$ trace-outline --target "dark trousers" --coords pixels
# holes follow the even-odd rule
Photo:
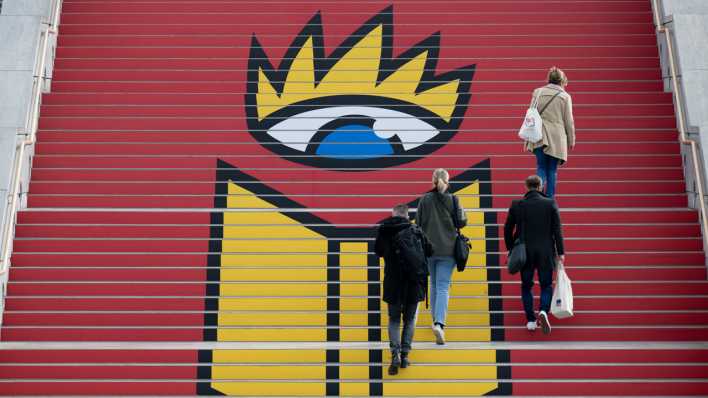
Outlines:
[[[393,353],[407,353],[411,351],[413,336],[414,336],[417,313],[418,303],[405,304],[388,304],[389,324],[388,328],[389,332],[390,348]],[[403,328],[401,331],[401,319],[403,319]]]
[[[534,299],[532,291],[534,284],[534,275],[538,269],[538,278],[541,290],[540,301],[540,311],[550,312],[551,303],[553,292],[553,268],[546,266],[541,268],[533,264],[527,264],[521,271],[522,286],[521,287],[521,296],[526,317],[528,322],[533,322],[537,320],[533,309]]]

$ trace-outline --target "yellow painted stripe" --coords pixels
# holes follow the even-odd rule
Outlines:
[[[277,313],[255,312],[248,314],[220,314],[218,317],[218,324],[221,326],[236,326],[240,325],[255,326],[326,326],[326,313]]]
[[[319,266],[326,267],[327,263],[326,255],[322,254],[299,254],[295,255],[273,254],[221,254],[221,266],[248,266],[246,267],[256,266],[285,267],[291,266],[294,267],[306,267]]]
[[[217,380],[237,379],[250,380],[256,379],[279,380],[320,379],[324,379],[326,374],[324,365],[258,365],[236,366],[218,365],[212,367],[212,379]]]
[[[368,341],[368,329],[340,329],[340,341],[347,342],[359,342]]]
[[[256,296],[254,297],[271,296],[326,296],[327,290],[326,283],[323,281],[318,283],[273,283],[269,284],[265,283],[251,284],[221,284],[220,289],[221,295],[226,296]]]
[[[423,383],[407,382],[403,381],[399,382],[387,381],[383,385],[384,396],[401,396],[405,397],[418,396],[434,396],[438,397],[443,396],[481,396],[497,388],[498,383],[485,383],[479,382],[459,383],[451,382],[445,383],[427,382]]]
[[[326,269],[323,265],[321,269],[300,269],[266,268],[259,269],[255,268],[241,269],[221,269],[221,281],[271,281],[275,282],[302,281],[322,281],[323,284],[327,279],[327,273]]]
[[[340,363],[369,363],[369,350],[358,350],[344,349],[340,351]]]
[[[271,350],[213,350],[213,363],[286,363],[290,362],[303,363],[324,363],[326,359],[326,350],[310,350],[304,349],[300,350],[292,349],[275,349]]]
[[[343,382],[339,384],[340,394],[342,396],[369,396],[369,389],[370,384],[367,382]]]
[[[468,350],[446,349],[435,349],[437,350],[423,349],[419,350],[414,348],[410,355],[411,360],[416,364],[445,363],[496,363],[496,350]],[[384,362],[389,363],[391,359],[391,355],[389,351],[384,351]]]
[[[219,308],[223,310],[319,310],[326,311],[326,298],[300,298],[296,299],[288,298],[224,298],[219,300]]]
[[[212,383],[212,388],[217,390],[228,396],[324,396],[326,391],[324,382],[281,383],[269,382],[226,382],[222,383]]]
[[[345,296],[364,296],[368,295],[368,283],[364,282],[358,283],[342,283],[340,286],[340,295]]]
[[[300,328],[274,329],[267,329],[255,328],[241,329],[237,328],[231,329],[218,328],[217,335],[218,341],[226,341],[233,342],[237,341],[246,342],[260,342],[264,341],[277,342],[321,342],[326,341],[326,331],[324,327],[322,328],[314,328],[310,329]]]
[[[222,251],[226,253],[280,253],[284,252],[301,253],[327,253],[328,244],[326,240],[222,240]]]

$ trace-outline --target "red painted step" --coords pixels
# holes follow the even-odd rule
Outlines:
[[[195,224],[204,225],[210,223],[210,212],[137,212],[133,211],[108,213],[99,211],[94,212],[68,211],[64,212],[44,211],[27,211],[18,213],[19,224],[44,224],[48,223],[71,224],[77,223],[98,224]],[[616,211],[600,211],[592,213],[592,217],[588,217],[587,212],[570,211],[561,209],[561,216],[565,225],[572,224],[589,224],[594,223],[620,225],[625,223],[656,224],[697,223],[697,212],[690,210],[659,210],[647,211],[640,209],[633,211],[628,210]],[[352,212],[340,211],[316,212],[332,223],[337,224],[354,224],[372,225],[379,222],[387,216],[388,208],[377,211],[363,212],[357,213],[357,220],[352,219]],[[507,209],[502,209],[491,213],[497,214],[497,222],[502,224],[506,221]],[[637,229],[635,225],[630,229]]]
[[[0,382],[0,395],[9,396],[54,395],[86,395],[127,396],[152,395],[157,396],[180,395],[196,395],[196,383],[190,379],[183,382],[151,382],[134,382],[124,381],[105,383],[107,382],[49,382],[45,381],[39,382],[34,381],[21,383],[15,382]]]
[[[83,14],[84,21],[76,13],[75,21],[62,20],[62,35],[125,35],[188,34],[211,34],[216,35],[229,34],[250,35],[257,29],[259,37],[283,33],[283,27],[276,24],[269,24],[260,22],[233,24],[233,19],[222,24],[212,23],[196,25],[188,23],[168,25],[163,23],[133,24],[100,24],[93,20],[94,14]],[[597,19],[590,23],[581,23],[566,21],[544,25],[542,34],[551,35],[622,35],[651,34],[655,31],[649,19],[641,23],[611,23]],[[430,19],[434,14],[428,14],[428,19],[423,24],[437,26],[446,25],[445,34],[450,36],[461,35],[527,35],[532,28],[541,31],[535,24],[522,24],[496,23],[492,19],[485,24],[463,23],[452,25]],[[341,23],[336,26],[329,26],[328,35],[350,35],[365,22],[366,17],[379,11],[384,7],[372,7],[370,12],[363,18],[360,17],[348,24]],[[413,34],[410,45],[426,36],[420,32],[419,23],[405,25],[400,19],[396,19],[395,35],[403,37]],[[301,17],[302,22],[291,25],[292,34],[282,39],[283,45],[289,45],[293,38],[313,14],[314,10],[310,15]],[[525,61],[532,66],[533,61]],[[361,15],[362,9],[357,12]]]
[[[546,35],[539,31],[539,34],[497,35],[444,35],[447,48],[473,48],[477,46],[548,46],[550,42],[558,46],[606,46],[610,47],[619,46],[656,46],[656,36],[649,34],[619,35],[605,35],[601,34],[585,35]],[[244,36],[235,34],[205,35],[105,35],[62,35],[57,46],[66,48],[75,47],[94,47],[98,46],[121,47],[136,47],[140,46],[151,47],[220,47],[244,45]],[[291,43],[282,43],[283,38],[278,35],[259,35],[258,37],[268,41],[274,40],[283,46]],[[347,38],[349,34],[325,35],[334,42],[341,42]],[[412,35],[405,36],[398,34],[394,35],[407,42]],[[629,79],[637,79],[636,75],[629,75]],[[573,72],[575,79],[579,77]],[[597,71],[602,75],[604,71]],[[659,72],[654,70],[654,74]]]
[[[209,236],[210,230],[209,225],[132,226],[110,225],[101,226],[93,225],[37,225],[28,224],[16,226],[16,238],[183,238],[202,239]],[[681,238],[700,237],[700,227],[694,224],[674,225],[642,225],[641,227],[624,225],[570,225],[566,224],[562,227],[565,239],[582,238],[660,238],[664,237]],[[264,226],[255,228],[267,228],[272,231],[272,237],[284,236],[285,229],[277,226]],[[361,225],[361,228],[374,228],[375,224]],[[499,228],[499,233],[503,235],[503,229]]]
[[[244,22],[234,26],[232,33],[241,32],[237,29],[253,29],[253,27],[268,25],[282,29],[281,25],[294,25],[293,14],[257,11],[253,12],[187,13],[166,12],[164,9],[155,13],[122,13],[118,12],[78,13],[62,13],[62,23],[66,25],[84,24],[109,25],[123,24],[178,25],[210,25],[232,24],[235,19],[246,18]],[[474,12],[466,13],[460,12],[434,13],[426,12],[406,14],[404,10],[394,10],[395,23],[404,24],[473,25],[502,20],[506,24],[536,25],[535,21],[529,19],[529,12]],[[572,20],[573,24],[594,23],[651,24],[652,16],[651,12],[623,13],[604,12],[600,13],[580,13],[572,11],[549,13],[558,21]],[[360,14],[365,11],[358,7],[355,14],[349,13],[335,14],[338,25],[352,25],[356,29],[368,18]],[[313,13],[300,12],[300,19],[312,18]],[[327,23],[327,9],[322,8],[324,22]],[[367,7],[374,13],[378,11],[377,7]],[[268,21],[257,20],[268,14]],[[536,12],[537,16],[548,15],[542,12]],[[334,6],[338,11],[340,6]]]
[[[5,349],[0,351],[0,362],[5,363],[66,363],[72,361],[76,363],[153,363],[157,361],[165,363],[196,363],[198,359],[198,352],[194,350],[108,350],[85,350],[81,349],[71,350],[27,350]],[[687,357],[686,361],[691,360]]]
[[[137,327],[117,329],[113,328],[97,328],[79,327],[65,328],[61,327],[31,328],[7,326],[3,332],[3,341],[182,341],[202,341],[202,328],[145,328]],[[627,333],[628,328],[600,327],[562,327],[556,326],[552,335],[554,341],[701,341],[708,338],[708,327],[703,326],[695,327],[641,327],[631,328],[631,333]],[[523,326],[505,331],[506,341],[529,341],[536,339],[543,341],[552,339],[548,337],[538,337],[530,333]]]
[[[557,382],[551,383],[541,382],[514,382],[514,395],[533,396],[537,394],[542,383],[543,393],[549,395],[561,395],[570,393],[589,396],[664,396],[688,395],[692,396],[708,394],[708,382],[688,382],[674,383],[669,378],[660,382],[621,382],[617,381],[607,382],[596,382],[592,383],[586,382]]]
[[[41,314],[25,313],[21,314],[9,313],[4,316],[4,326],[16,326],[61,327],[65,326],[80,327],[100,326],[105,327],[115,326],[136,327],[140,326],[151,327],[197,326],[204,324],[204,314],[135,314]],[[661,319],[661,324],[665,326],[708,326],[708,314],[624,314],[582,314],[567,320],[556,320],[552,326],[579,327],[629,326],[633,327],[642,326],[650,327],[657,325],[657,319]],[[505,314],[505,325],[523,325],[526,319],[524,314],[520,313]],[[449,326],[466,326],[464,320],[456,320],[451,316]],[[0,378],[4,374],[0,368]]]
[[[213,196],[194,197],[190,196],[115,196],[101,197],[79,196],[45,197],[30,195],[28,202],[31,207],[50,208],[54,207],[71,208],[143,208],[147,209],[162,208],[206,209],[213,207],[214,200]],[[603,195],[599,200],[597,196],[586,196],[580,195],[566,196],[561,185],[558,189],[561,193],[556,195],[556,199],[560,207],[594,208],[659,207],[664,208],[687,207],[687,197],[682,194],[672,194],[652,195],[648,198],[644,195],[629,196],[625,194],[614,196]],[[418,195],[400,197],[368,197],[364,198],[352,196],[336,199],[318,196],[296,197],[297,201],[304,206],[310,208],[340,208],[342,204],[350,203],[355,199],[358,204],[365,208],[391,208],[402,201],[414,201]],[[493,197],[493,207],[509,207],[512,200],[522,196],[520,194],[506,197]]]
[[[153,92],[131,93],[56,92],[43,95],[43,104],[52,105],[213,105],[230,105],[243,106],[243,94],[229,93],[210,93],[200,89],[195,93],[159,93]],[[643,105],[668,105],[673,104],[671,94],[657,91],[640,93],[618,93],[613,91],[608,93],[600,93],[571,91],[574,104],[599,105],[620,105],[624,104]],[[531,92],[518,89],[514,92],[479,92],[472,96],[471,104],[490,105],[508,104],[527,105],[531,102]],[[187,65],[174,65],[173,68],[187,68],[192,67]]]
[[[225,82],[106,82],[73,81],[69,82],[61,81],[52,83],[52,90],[58,93],[65,92],[92,92],[131,93],[202,93],[219,94],[238,93],[243,95],[246,91],[245,75],[242,79],[235,79]],[[657,92],[663,86],[659,79],[654,81],[622,82],[577,82],[573,84],[573,89],[577,92]],[[474,81],[475,92],[484,93],[508,93],[529,92],[528,98],[530,102],[530,93],[543,83],[541,79],[531,82],[486,82]],[[116,54],[115,58],[126,58],[127,56]],[[209,57],[214,55],[203,55]]]
[[[609,12],[623,14],[645,14],[651,11],[650,6],[643,1],[607,1],[595,0],[581,2],[561,3],[550,1],[537,1],[535,6],[521,2],[476,2],[462,3],[454,1],[442,0],[436,3],[436,8],[440,10],[454,10],[460,15],[467,13],[514,12],[538,12],[539,7],[553,6],[549,14],[561,12],[586,13],[604,13]],[[147,13],[164,12],[164,6],[158,1],[144,1],[127,3],[112,1],[103,2],[97,1],[68,1],[62,9],[64,13],[91,13],[108,11],[130,13]],[[254,12],[254,8],[248,3],[215,1],[211,0],[204,0],[200,2],[177,1],[172,1],[170,9],[172,12],[187,13],[211,12],[226,13],[243,13]],[[396,14],[419,13],[430,13],[430,6],[427,2],[400,1],[380,1],[366,1],[369,6],[382,8],[393,5]],[[361,4],[335,3],[337,2],[316,2],[317,6],[333,8],[333,13],[344,13],[361,12]],[[280,3],[276,12],[292,14],[307,14],[308,7],[295,3]]]
[[[208,242],[205,238],[199,239],[142,239],[138,240],[126,239],[114,240],[90,239],[46,239],[36,238],[16,240],[14,244],[14,253],[31,252],[39,253],[46,252],[187,252],[205,252],[208,247]],[[590,239],[578,239],[570,238],[565,240],[566,251],[575,252],[593,252],[652,251],[656,252],[677,251],[699,251],[702,247],[702,239],[697,238],[665,239],[639,239],[625,238],[621,240],[604,238]],[[248,240],[241,240],[245,252],[249,245]]]
[[[101,46],[57,47],[57,58],[126,58],[130,59],[155,58],[235,58],[248,59],[250,50],[250,39],[243,37],[239,44],[221,47],[214,45],[207,47],[202,46],[190,47],[148,47],[136,46],[127,47],[121,46],[113,47],[105,45]],[[463,52],[473,53],[477,59],[502,58],[527,58],[537,56],[542,52],[546,57],[559,58],[568,58],[579,57],[591,53],[597,57],[653,58],[658,56],[656,46],[631,46],[579,45],[562,47],[557,45],[526,46],[522,47],[512,46],[473,46],[469,43],[465,46],[451,47],[445,55],[453,57]],[[408,46],[393,46],[394,53],[404,52]],[[617,86],[622,86],[622,82],[614,82]],[[186,16],[191,19],[195,16]],[[474,23],[472,20],[466,23]]]
[[[159,131],[161,132],[139,132],[135,131],[127,132],[93,131],[54,131],[50,130],[40,132],[37,139],[41,142],[160,142],[164,143],[171,142],[175,143],[194,142],[198,143],[207,142],[224,142],[241,141],[249,139],[249,133],[245,131],[223,132],[202,132],[195,137],[194,133]],[[674,142],[677,134],[674,130],[665,130],[587,130],[582,132],[582,140],[578,140],[578,145],[583,145],[587,142],[611,142],[620,135],[638,142]],[[513,143],[518,145],[518,136],[505,130],[485,131],[463,130],[456,133],[460,140],[471,142],[484,142]]]
[[[108,156],[76,155],[36,155],[33,164],[36,169],[51,168],[162,168],[182,169],[199,168],[216,169],[217,159],[238,167],[275,167],[281,164],[282,159],[272,153],[250,158],[233,156],[163,156],[159,157],[115,155]],[[619,155],[582,155],[574,154],[571,162],[559,169],[561,175],[569,170],[592,168],[606,177],[615,172],[627,172],[631,170],[633,174],[627,179],[638,179],[640,175],[650,175],[654,168],[667,168],[678,169],[682,176],[681,159],[679,154],[623,156]],[[531,171],[535,170],[535,158],[530,154],[518,154],[513,156],[500,155],[487,157],[495,170],[494,177],[499,173],[504,176],[504,169],[526,170]],[[451,170],[454,176],[459,168],[468,169],[472,163],[467,155],[447,155],[443,157],[433,154],[428,157]],[[288,168],[296,171],[300,168],[290,163]]]
[[[106,116],[113,117],[232,117],[235,111],[239,110],[239,105],[235,105],[174,107],[157,105],[129,106],[120,105],[108,106],[74,105],[50,105],[42,108],[42,117],[59,117],[63,116],[86,117]],[[575,118],[594,117],[638,117],[642,116],[659,117],[673,117],[673,107],[667,104],[653,105],[621,105],[615,106],[574,106],[574,114]],[[486,117],[513,117],[525,113],[528,104],[489,105],[478,106],[472,101],[472,111],[467,114],[471,118]],[[394,108],[404,112],[414,106],[408,105],[401,105]],[[367,105],[367,100],[362,100],[357,104],[350,103],[350,105]],[[586,128],[582,138],[586,141],[593,141],[588,138]],[[626,132],[634,137],[636,132]],[[87,134],[92,132],[81,131],[80,133]],[[131,77],[136,72],[130,72]],[[190,139],[196,138],[191,134]],[[676,138],[675,133],[671,139]],[[103,132],[109,137],[109,133]],[[213,140],[209,137],[207,141]],[[57,81],[56,77],[52,80]]]
[[[151,311],[204,311],[204,297],[189,297],[172,295],[167,298],[103,298],[99,297],[81,298],[61,298],[7,297],[6,311]],[[669,298],[661,297],[648,297],[620,299],[616,297],[608,297],[578,298],[575,303],[579,310],[592,311],[689,311],[698,308],[706,308],[708,299],[704,296],[690,298],[676,297]],[[514,295],[506,297],[503,301],[505,310],[519,311],[521,307],[518,291]]]
[[[199,155],[236,156],[240,154],[264,154],[268,151],[252,141],[241,143],[221,143],[194,145],[167,144],[155,143],[148,144],[100,143],[37,143],[36,150],[38,154],[47,155],[124,155],[128,154],[139,155]],[[454,139],[437,154],[453,154],[470,156],[470,152],[482,151],[475,156],[515,155],[521,152],[519,143],[500,144],[486,143],[483,147],[479,147],[479,143],[461,143]],[[575,148],[575,155],[618,155],[622,154],[624,146],[613,143],[586,143]],[[633,143],[633,153],[646,155],[678,154],[679,146],[678,142],[667,142],[665,143]],[[292,164],[281,159],[282,164]],[[124,120],[127,125],[130,121]]]

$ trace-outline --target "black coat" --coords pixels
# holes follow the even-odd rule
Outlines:
[[[427,257],[432,256],[432,247],[430,243],[418,226],[412,224],[407,218],[401,217],[390,217],[380,223],[375,243],[375,251],[378,256],[384,258],[383,300],[388,304],[415,303],[425,300],[425,296],[427,288],[427,281],[411,281],[403,277],[401,268],[393,246],[393,239],[396,234],[406,228],[416,228],[420,233],[422,237],[424,246],[424,250]]]
[[[564,248],[562,230],[558,207],[554,199],[547,197],[539,191],[530,191],[525,195],[522,205],[521,200],[513,200],[504,228],[504,237],[507,250],[511,250],[519,234],[519,225],[522,220],[522,214],[525,214],[525,240],[527,251],[527,265],[534,265],[540,268],[555,267],[555,256],[564,254]]]

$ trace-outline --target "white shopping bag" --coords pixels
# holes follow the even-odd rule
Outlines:
[[[542,137],[542,119],[537,107],[538,98],[536,98],[528,109],[522,125],[518,134],[519,138],[525,141],[533,143],[541,141]]]
[[[571,282],[564,269],[563,263],[559,262],[557,268],[557,279],[552,298],[551,308],[551,312],[556,318],[561,319],[567,318],[573,316],[573,296]]]

